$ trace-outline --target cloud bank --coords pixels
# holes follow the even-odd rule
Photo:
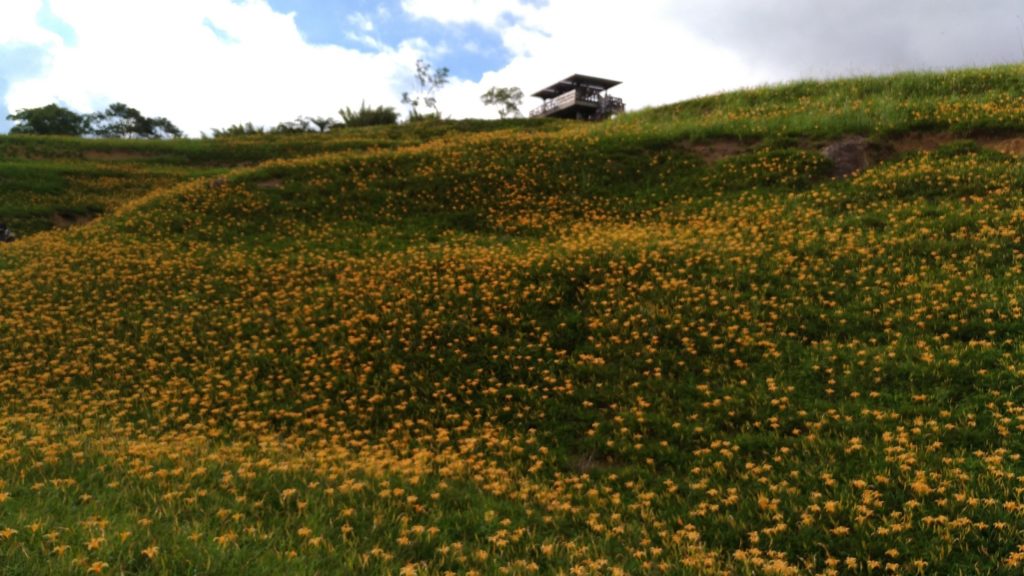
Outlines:
[[[488,75],[481,81],[452,88],[469,108],[469,93],[485,91],[490,85],[519,85],[529,93],[576,71],[625,81],[617,91],[632,108],[661,104],[723,90],[811,77],[820,78],[1009,63],[1024,60],[1024,6],[1014,0],[811,0],[653,0],[631,3],[628,9],[604,10],[585,0],[552,0],[544,5],[508,0],[497,3],[470,0],[440,3],[427,0],[405,0],[403,6],[421,17],[449,23],[475,17],[477,23],[496,28],[515,57],[507,66]]]
[[[112,101],[123,101],[150,116],[167,116],[189,134],[246,121],[270,125],[302,115],[334,116],[342,105],[358,107],[362,100],[397,105],[398,87],[423,51],[414,41],[369,53],[328,45],[311,45],[304,40],[291,14],[276,13],[263,0],[175,0],[170,2],[153,0],[50,0],[50,10],[75,31],[74,45],[42,27],[35,17],[44,3],[18,0],[20,8],[0,31],[0,47],[45,53],[34,77],[20,79],[1,69],[9,83],[4,99],[10,111],[57,101],[79,111],[100,110]]]
[[[388,4],[360,1],[345,20],[352,28],[338,35],[370,35],[397,10],[412,21],[487,31],[487,36],[464,38],[460,48],[507,55],[477,81],[460,78],[456,68],[450,85],[438,95],[442,112],[453,117],[497,117],[496,110],[484,107],[479,96],[492,86],[518,86],[529,94],[574,72],[609,77],[625,82],[614,91],[633,109],[729,89],[806,77],[826,77],[1014,62],[1024,58],[1024,8],[1015,0],[715,0],[644,0],[623,8],[582,0],[402,0]],[[408,89],[418,57],[444,67],[453,47],[411,36],[389,43],[374,41],[355,47],[308,41],[294,14],[276,11],[264,0],[10,0],[0,21],[0,100],[9,111],[59,102],[84,113],[121,100],[150,116],[166,116],[190,134],[245,121],[269,126],[301,115],[334,116],[342,106],[399,105],[400,94]],[[528,98],[524,110],[538,103]]]

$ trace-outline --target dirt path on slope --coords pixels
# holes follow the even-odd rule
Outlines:
[[[959,141],[974,142],[982,148],[1016,156],[1024,157],[1024,135],[1013,134],[1009,135],[966,137],[946,132],[915,132],[879,141],[870,140],[861,136],[851,135],[832,140],[810,139],[797,140],[796,147],[821,153],[827,156],[837,165],[836,176],[845,177],[857,171],[888,161],[901,155],[919,152],[930,152],[948,144]],[[710,165],[736,156],[754,151],[763,145],[763,140],[753,141],[742,141],[734,139],[723,139],[705,142],[683,144],[681,148],[695,154]]]

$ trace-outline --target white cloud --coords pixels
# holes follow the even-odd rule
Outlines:
[[[435,0],[402,0],[401,4],[404,11],[415,17],[435,20],[443,24],[478,24],[487,28],[499,27],[506,20],[506,16],[521,18],[536,14],[538,10],[535,6],[516,0],[446,0],[442,2]]]
[[[122,101],[151,116],[166,116],[190,134],[247,121],[269,126],[302,115],[335,116],[341,106],[358,107],[363,100],[376,105],[398,105],[398,93],[412,63],[424,53],[421,42],[405,42],[395,48],[380,46],[374,54],[334,46],[306,44],[291,15],[274,12],[263,0],[179,0],[172,2],[129,0],[49,0],[54,14],[75,29],[76,46],[64,46],[57,35],[38,29],[34,16],[41,2],[16,2],[16,25],[8,17],[6,6],[0,38],[10,38],[17,30],[23,40],[46,48],[49,64],[34,78],[11,81],[6,97],[7,108],[14,110],[61,101],[81,112],[101,109],[113,101]]]
[[[480,95],[493,86],[518,86],[528,95],[575,72],[623,81],[613,92],[624,99],[630,109],[673,102],[707,93],[799,77],[882,72],[909,68],[981,65],[1020,59],[1021,24],[1015,17],[1017,0],[902,0],[896,4],[883,0],[645,0],[622,7],[585,0],[401,0],[401,9],[411,16],[453,27],[453,34],[433,44],[412,36],[397,46],[384,45],[376,34],[400,20],[382,5],[367,7],[354,17],[351,38],[369,52],[304,41],[292,15],[277,13],[263,0],[50,0],[52,15],[75,31],[73,47],[35,21],[43,0],[0,0],[4,5],[0,28],[0,95],[9,111],[59,101],[84,112],[103,108],[112,101],[122,101],[151,116],[166,116],[191,134],[244,121],[270,125],[302,115],[334,116],[340,107],[356,108],[362,103],[400,107],[399,94],[411,88],[415,60],[422,57],[440,67],[464,53],[492,54],[499,48],[512,56],[509,63],[472,81],[455,77],[438,95],[441,111],[454,117],[497,117],[497,111],[480,103]],[[477,25],[500,37],[500,46],[488,45],[481,36],[465,33],[462,25]],[[540,103],[527,96],[524,112]]]
[[[771,69],[776,78],[816,77],[858,74],[875,74],[911,69],[937,69],[968,66],[979,66],[1017,61],[1024,55],[1021,45],[1024,24],[1019,0],[764,0],[687,0],[674,6],[675,18],[688,23],[689,28],[716,43],[727,46],[756,66]]]
[[[359,12],[349,16],[348,21],[364,32],[372,32],[374,29],[374,25],[372,19],[365,14]]]
[[[13,2],[7,1],[3,7],[3,16],[0,20],[0,46],[7,45],[31,45],[35,46],[56,44],[61,42],[60,36],[39,26],[36,21],[36,16],[43,5],[43,0],[14,0]]]
[[[858,0],[645,0],[610,9],[589,0],[553,0],[540,4],[526,0],[455,0],[443,3],[431,0],[405,0],[402,5],[416,16],[444,23],[476,24],[497,32],[513,59],[507,66],[484,75],[480,82],[456,82],[441,94],[442,105],[463,115],[497,117],[496,110],[486,111],[477,98],[491,86],[519,86],[528,94],[576,72],[624,81],[613,93],[623,97],[630,109],[673,102],[714,92],[799,78],[886,73],[900,70],[979,66],[1018,61],[1024,53],[1021,43],[1024,25],[1019,18],[1019,0],[900,0]],[[525,109],[540,102],[529,97]]]

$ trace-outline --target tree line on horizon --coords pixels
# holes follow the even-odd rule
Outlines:
[[[115,103],[99,113],[81,114],[55,103],[46,106],[19,110],[15,113],[7,115],[7,119],[15,122],[9,134],[34,135],[88,136],[107,138],[144,139],[182,138],[185,134],[170,121],[162,117],[148,118],[135,109],[122,103]],[[344,108],[340,110],[341,121],[322,117],[302,117],[267,128],[249,122],[212,130],[213,137],[234,136],[247,134],[325,132],[338,127],[347,127],[396,124],[399,116],[395,108],[380,106],[375,108],[367,107],[364,103],[358,110]]]
[[[375,107],[369,107],[363,102],[358,110],[353,110],[347,107],[339,110],[341,121],[324,117],[308,117],[300,116],[291,121],[282,122],[270,128],[254,125],[251,121],[243,124],[235,124],[223,129],[212,129],[213,138],[231,136],[274,133],[324,133],[337,128],[398,124],[399,113],[392,107],[379,106]]]
[[[104,111],[88,114],[81,114],[55,103],[36,108],[22,109],[6,117],[16,123],[10,130],[11,134],[90,136],[110,138],[145,139],[182,138],[184,133],[168,119],[161,117],[148,118],[136,109],[119,102],[111,104]],[[356,111],[346,107],[339,110],[340,121],[327,117],[298,116],[295,120],[280,123],[270,129],[250,123],[235,124],[223,129],[214,128],[211,133],[214,138],[231,136],[272,133],[324,133],[336,128],[398,124],[399,114],[394,107],[367,106],[364,101]],[[450,71],[447,67],[435,68],[429,63],[421,59],[416,62],[414,90],[403,93],[401,102],[409,107],[407,122],[444,119],[438,104],[437,92],[449,82]],[[484,104],[498,106],[501,119],[521,117],[520,107],[524,94],[518,87],[506,88],[493,87],[480,97]],[[430,111],[422,113],[421,106]],[[208,138],[204,131],[201,137]]]
[[[123,103],[117,102],[109,105],[105,110],[89,114],[80,114],[55,103],[40,107],[20,110],[13,114],[7,115],[7,119],[16,122],[10,130],[11,134],[91,136],[110,138],[133,138],[150,139],[183,137],[182,131],[165,117],[146,117],[137,110]]]

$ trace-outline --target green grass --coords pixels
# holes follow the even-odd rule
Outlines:
[[[912,131],[946,130],[965,135],[1017,132],[1024,128],[1024,116],[1019,105],[1019,95],[1024,87],[1024,70],[1019,64],[996,67],[935,72],[912,72],[883,77],[862,77],[829,81],[804,81],[745,90],[692,100],[631,115],[627,123],[641,126],[664,125],[693,139],[722,138],[763,138],[781,136],[830,138],[850,134],[897,135]]]
[[[499,123],[467,120],[455,122],[422,122],[406,127],[386,127],[339,130],[329,135],[298,135],[276,134],[215,139],[159,141],[125,140],[105,140],[59,137],[7,136],[0,139],[0,220],[22,237],[64,225],[63,221],[79,216],[93,216],[111,212],[124,203],[156,189],[195,179],[220,175],[267,161],[329,153],[359,153],[407,147],[462,134],[512,129],[525,133],[543,132],[556,129],[557,124],[549,122],[504,121]]]
[[[560,122],[439,122],[315,135],[163,143],[0,137],[0,216],[25,232],[0,251],[0,574],[400,574],[653,574],[1016,573],[1024,556],[1021,491],[1024,354],[1024,211],[1022,159],[991,149],[993,139],[1018,135],[1019,66],[765,87],[629,114],[601,125]],[[882,163],[843,179],[834,178],[821,145],[849,134],[867,135],[881,149],[918,130],[956,141],[936,149],[886,153]],[[49,232],[53,212],[101,213],[87,225]],[[725,142],[733,152],[713,159],[707,147]]]

